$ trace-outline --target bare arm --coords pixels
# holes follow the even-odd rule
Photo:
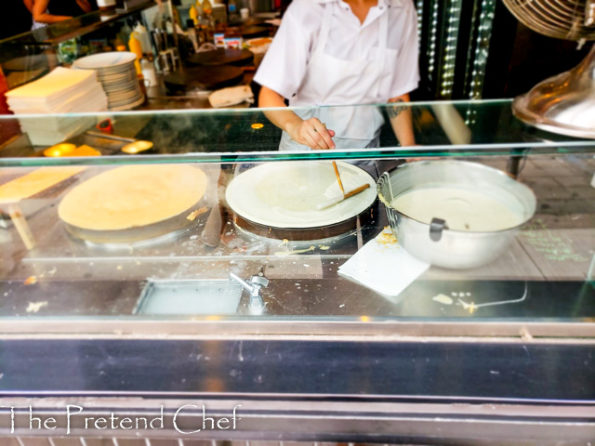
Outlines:
[[[86,13],[90,12],[92,9],[91,4],[87,1],[89,0],[76,0],[76,2],[81,9]]]
[[[45,23],[54,23],[72,18],[73,17],[67,16],[54,15],[46,13],[49,1],[50,0],[34,0],[33,9],[33,17],[36,22]]]
[[[398,105],[398,103],[405,103],[410,101],[409,93],[389,99],[388,103],[392,103],[396,105],[389,105],[387,109],[393,130],[401,146],[408,146],[415,145],[415,140],[413,131],[411,109],[405,105]]]
[[[33,7],[34,1],[32,0],[23,0],[23,2],[26,7],[31,14],[33,14]]]
[[[307,120],[303,120],[291,110],[269,110],[264,112],[268,119],[275,125],[289,134],[292,139],[313,149],[331,149],[335,147],[332,137],[335,135],[334,131],[327,129],[325,125],[316,118],[311,118]],[[279,108],[286,107],[283,97],[275,91],[263,86],[259,95],[259,107],[270,108]]]

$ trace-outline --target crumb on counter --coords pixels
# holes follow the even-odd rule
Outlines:
[[[278,257],[282,257],[291,255],[296,254],[300,254],[313,251],[317,248],[313,245],[308,248],[304,249],[296,250],[283,251],[275,252],[274,255]]]
[[[474,314],[478,307],[477,307],[474,302],[468,303],[459,298],[458,301],[461,306],[462,304],[463,309],[469,312],[469,314]]]
[[[444,294],[440,293],[432,298],[433,301],[446,305],[452,305],[453,303],[453,299],[450,297]]]
[[[397,239],[391,230],[390,227],[386,226],[382,232],[381,232],[377,238],[377,242],[382,245],[392,245],[397,243],[398,241]]]
[[[42,308],[48,305],[48,301],[40,301],[38,302],[29,302],[27,307],[26,310],[27,313],[36,313]]]
[[[197,217],[207,212],[209,208],[205,207],[201,207],[201,208],[195,210],[189,214],[187,214],[189,215],[185,218],[190,221],[194,221]]]

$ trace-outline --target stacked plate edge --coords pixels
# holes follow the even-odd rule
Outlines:
[[[130,52],[112,52],[100,53],[80,58],[74,61],[73,68],[84,70],[94,70],[108,98],[108,106],[110,110],[126,110],[134,108],[140,105],[144,102],[144,96],[141,90],[136,73],[135,65],[136,55]]]

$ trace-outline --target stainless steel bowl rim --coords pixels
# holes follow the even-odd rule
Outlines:
[[[474,162],[469,161],[447,160],[440,160],[439,163],[449,163],[464,164],[472,166],[474,168],[481,168],[494,174],[501,175],[512,181],[514,181],[520,186],[524,188],[532,195],[537,203],[537,198],[532,190],[524,184],[512,179],[505,173],[500,170]],[[475,234],[480,235],[491,233],[501,233],[517,229],[527,223],[533,216],[532,214],[517,225],[502,229],[487,231],[473,231],[471,230],[465,231],[450,229],[443,229],[444,232],[465,234],[467,235],[471,235]],[[405,217],[418,223],[429,227],[430,224],[417,219],[400,211],[390,204],[381,193],[380,182],[381,175],[377,183],[377,194],[380,201],[387,207],[391,209],[401,216]],[[438,162],[436,160],[418,161],[411,163],[402,164],[391,172],[396,172],[400,169],[406,168],[411,165],[417,165],[434,163]],[[390,175],[390,172],[384,172],[386,173]]]

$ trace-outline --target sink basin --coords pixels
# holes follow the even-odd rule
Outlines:
[[[242,293],[242,287],[238,284],[229,280],[149,280],[143,290],[133,314],[154,315],[213,315],[236,314]]]

